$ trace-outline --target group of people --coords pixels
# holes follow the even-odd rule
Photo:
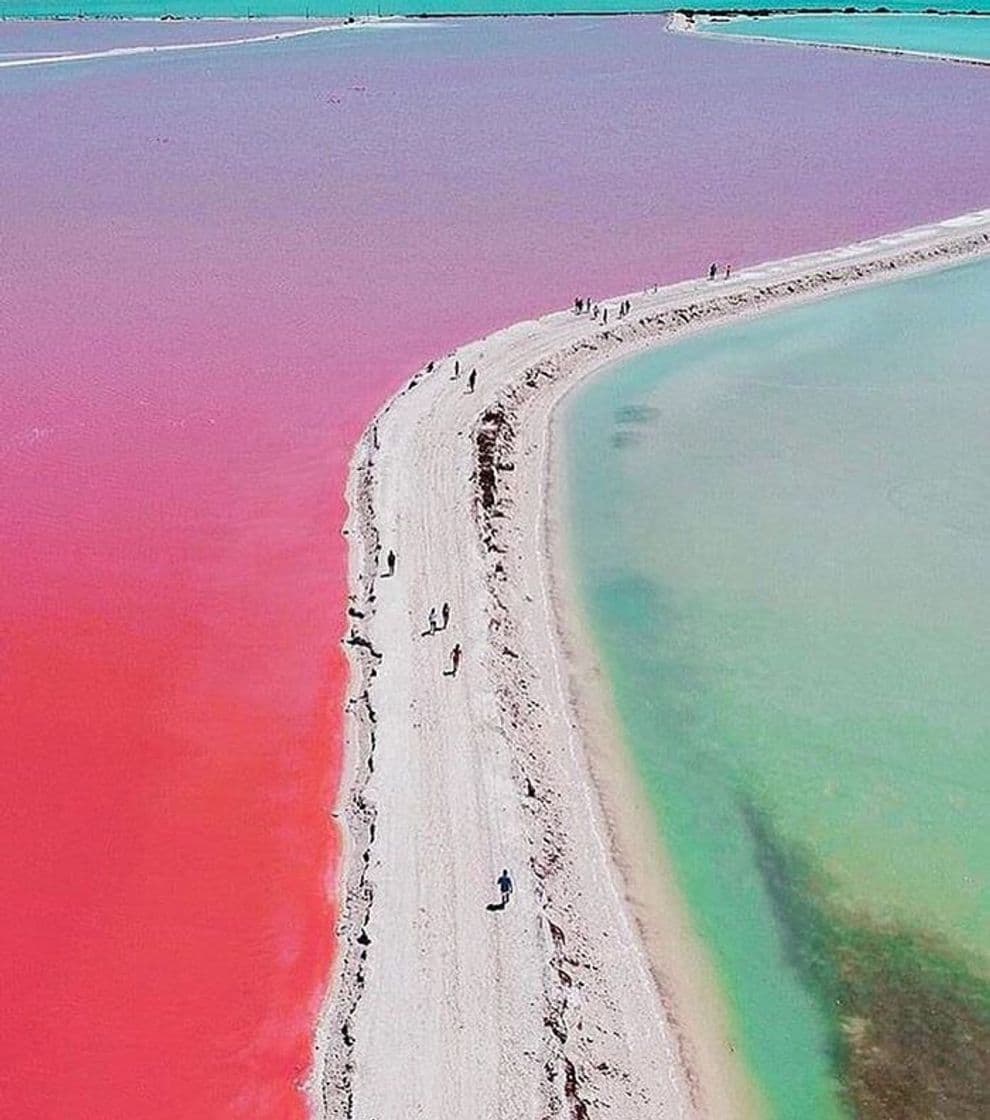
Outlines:
[[[592,303],[590,297],[575,297],[573,305],[576,314],[590,313],[591,317],[596,321],[601,320],[603,324],[608,322],[608,307]],[[731,279],[732,267],[731,263],[720,264],[719,262],[712,262],[709,267],[708,274],[708,279],[712,281],[716,280],[721,272],[725,280]],[[623,317],[631,311],[631,300],[625,299],[619,303],[618,317]],[[659,285],[654,285],[652,289],[654,293],[658,290]]]
[[[441,621],[438,626],[438,613],[436,607],[431,607],[428,616],[428,629],[423,632],[423,636],[429,636],[434,634],[441,630],[446,630],[449,624],[450,608],[448,603],[444,602],[439,612]]]
[[[448,629],[450,618],[450,604],[444,601],[438,612],[436,607],[431,607],[428,614],[427,629],[422,632],[422,636],[431,636]],[[506,868],[495,881],[501,896],[501,903],[488,906],[488,910],[500,910],[506,907],[513,890],[513,883]],[[452,647],[449,668],[443,670],[443,676],[456,677],[462,657],[462,648],[459,642]],[[397,559],[394,549],[389,549],[386,558],[386,569],[382,576],[391,578],[395,575]],[[455,377],[460,375],[459,363],[455,363]],[[473,382],[474,370],[472,370],[470,388],[473,392]]]
[[[608,324],[609,308],[598,304],[593,304],[590,297],[577,297],[574,301],[574,309],[576,314],[590,313],[593,320]],[[620,302],[618,310],[618,317],[624,317],[631,309],[631,301],[627,299]]]
[[[450,617],[450,603],[444,602],[440,608],[438,624],[438,613],[436,607],[431,607],[428,614],[427,629],[422,632],[422,636],[431,636],[448,628]],[[456,676],[459,666],[462,654],[460,643],[456,643],[451,652],[451,659],[450,668],[444,670],[443,676]]]
[[[477,378],[477,369],[473,366],[468,375],[467,382],[467,393],[473,393],[475,389]],[[451,379],[458,379],[461,374],[461,365],[459,359],[455,359],[454,366],[454,370]]]
[[[448,602],[444,602],[439,610],[439,621],[436,607],[431,607],[428,613],[427,629],[422,632],[422,636],[432,636],[439,632],[447,629],[450,621],[450,607]],[[507,869],[503,869],[496,882],[501,895],[501,901],[498,905],[488,906],[489,910],[505,909],[514,888]],[[456,677],[462,657],[462,648],[459,642],[452,647],[450,666],[442,672],[444,676]],[[390,552],[390,556],[395,555]]]

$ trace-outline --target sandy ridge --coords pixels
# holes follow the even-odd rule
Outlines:
[[[757,33],[742,35],[721,33],[710,29],[720,21],[717,17],[698,14],[689,16],[682,12],[674,12],[667,24],[668,31],[677,33],[698,34],[700,25],[705,24],[709,29],[703,32],[705,37],[723,41],[750,42],[806,48],[838,50],[878,55],[885,55],[983,67],[990,66],[990,60],[981,57],[900,48],[774,37]],[[884,13],[893,19],[902,13]],[[791,13],[776,13],[785,16]],[[724,18],[730,18],[729,12]]]
[[[741,1116],[753,1105],[717,1017],[702,1015],[679,980],[684,960],[648,885],[638,881],[625,820],[636,793],[605,751],[588,749],[572,693],[579,686],[565,651],[570,630],[562,618],[548,517],[553,413],[559,401],[583,378],[618,358],[725,321],[990,252],[990,210],[859,244],[747,269],[730,281],[694,281],[631,296],[632,312],[617,319],[615,297],[607,326],[567,310],[524,322],[466,346],[415,376],[379,413],[354,452],[348,483],[351,590],[347,644],[352,673],[346,719],[346,769],[338,806],[345,847],[337,972],[318,1029],[309,1092],[313,1113],[323,1119],[389,1120],[412,1117],[489,1118]],[[508,910],[493,914],[494,876],[509,866],[517,889]],[[423,637],[428,609],[451,603],[450,631]],[[457,678],[443,675],[455,640],[465,651]],[[395,577],[383,577],[384,555],[391,548],[399,556]],[[464,391],[469,369],[478,368],[477,393]]]
[[[343,20],[307,27],[262,34],[184,43],[151,44],[109,48],[84,52],[32,54],[19,57],[0,59],[0,69],[7,69],[132,57],[153,54],[164,54],[260,44],[365,27],[371,24],[384,27],[389,21],[372,17],[367,17],[349,23]],[[393,21],[390,26],[401,26],[403,21]]]

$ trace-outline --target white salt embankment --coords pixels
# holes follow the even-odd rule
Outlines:
[[[564,395],[590,373],[626,355],[720,323],[990,252],[990,210],[852,246],[743,270],[730,280],[696,281],[601,302],[609,322],[569,310],[515,325],[458,350],[417,374],[380,412],[355,450],[349,480],[350,601],[347,644],[352,670],[346,724],[346,767],[338,808],[345,847],[337,972],[320,1022],[309,1089],[314,1114],[335,1120],[520,1120],[525,1117],[738,1117],[753,1112],[753,1097],[732,1053],[721,1014],[692,963],[691,934],[675,889],[657,881],[637,791],[622,752],[590,740],[585,714],[594,709],[572,648],[576,632],[561,609],[561,546],[551,524],[553,414]],[[516,889],[506,909],[497,909],[496,878],[507,867]],[[426,635],[430,609],[450,606],[449,627]],[[454,645],[463,651],[457,676],[449,674]],[[395,574],[387,575],[388,552],[396,555]]]

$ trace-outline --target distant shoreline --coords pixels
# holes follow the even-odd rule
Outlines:
[[[344,29],[347,24],[322,22],[313,26],[256,35],[188,42],[131,45],[56,54],[26,54],[15,57],[0,57],[0,70],[58,65],[114,59],[138,57],[144,55],[158,55],[234,47],[281,41]]]
[[[730,9],[681,7],[672,10],[672,14],[681,14],[690,18],[699,17],[732,19],[740,17],[755,18],[773,18],[791,16],[826,16],[833,15],[856,16],[860,15],[901,16],[935,18],[944,16],[959,17],[990,17],[990,11],[980,12],[973,10],[951,9],[904,10],[884,6],[866,7],[847,6],[827,8],[805,7],[775,8],[738,8]]]
[[[850,19],[859,16],[877,16],[894,19],[907,17],[932,19],[943,17],[974,19],[990,16],[990,13],[944,11],[934,12],[900,12],[878,7],[878,9],[797,9],[776,11],[766,9],[725,11],[682,9],[672,13],[668,26],[671,32],[698,35],[724,42],[760,43],[789,47],[848,51],[985,67],[990,66],[990,59],[935,51],[924,51],[904,48],[789,38],[760,34],[756,28],[752,34],[727,34],[709,29],[721,23],[728,23],[740,18],[751,19],[757,24],[761,18],[784,18],[802,16],[823,16],[840,15]]]
[[[343,19],[298,20],[291,18],[251,21],[260,33],[235,37],[172,42],[147,43],[54,53],[50,52],[26,52],[4,56],[0,54],[0,70],[69,64],[171,54],[281,42],[314,35],[356,30],[369,27],[384,28],[409,27],[408,21],[390,18]],[[236,23],[248,21],[203,19],[194,21],[206,24],[215,22]],[[285,23],[285,29],[263,32],[265,27]],[[122,20],[105,21],[115,23],[128,22]],[[133,22],[149,22],[144,19]],[[43,22],[34,20],[21,22]]]
[[[0,13],[0,24],[24,22],[78,23],[82,22],[107,23],[131,22],[152,23],[210,22],[257,23],[336,21],[344,23],[374,22],[400,19],[422,21],[497,18],[532,19],[603,18],[637,16],[684,16],[690,22],[700,17],[719,19],[775,17],[781,16],[878,15],[925,17],[951,16],[955,17],[990,18],[990,13],[963,9],[948,9],[907,11],[884,7],[784,8],[675,8],[660,3],[656,8],[614,10],[576,9],[560,12],[525,12],[503,11],[450,12],[422,10],[408,13],[383,11],[379,14],[346,15],[342,13],[318,15],[308,13],[304,7],[299,13],[226,15],[174,14],[167,12],[147,15],[70,13],[33,15]]]

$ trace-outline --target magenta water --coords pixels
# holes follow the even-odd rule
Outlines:
[[[983,134],[989,90],[981,75],[946,68],[665,36],[661,19],[470,21],[331,34],[260,46],[0,71],[0,235],[0,571],[0,705],[5,733],[4,897],[1,1113],[19,1117],[300,1117],[312,1028],[331,965],[336,841],[328,814],[339,771],[345,569],[343,484],[353,441],[385,396],[424,361],[491,329],[572,301],[700,273],[713,258],[740,263],[809,250],[985,205],[990,158]]]

